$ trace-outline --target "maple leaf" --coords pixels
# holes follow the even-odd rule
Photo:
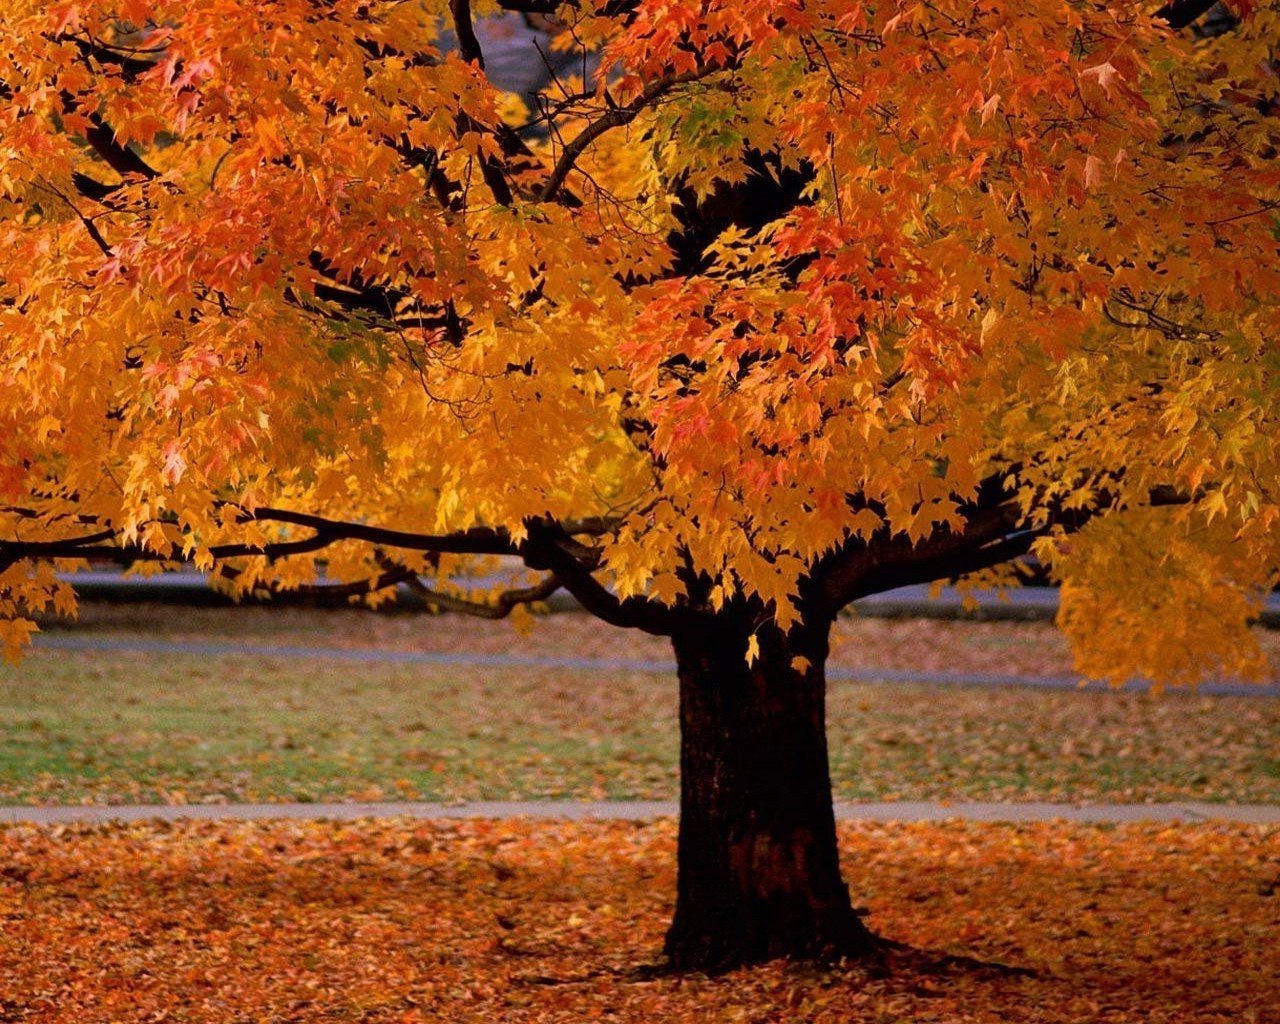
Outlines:
[[[1092,154],[1088,154],[1085,158],[1082,171],[1082,179],[1086,188],[1093,188],[1102,182],[1101,162]]]
[[[165,445],[162,453],[163,459],[162,474],[169,483],[176,484],[182,477],[187,467],[187,462],[182,453],[180,442],[175,439]]]
[[[1081,80],[1094,79],[1109,97],[1111,93],[1113,84],[1122,77],[1120,73],[1110,62],[1092,66],[1080,72]]]
[[[981,123],[985,125],[997,112],[1001,98],[1000,93],[994,93],[985,100],[980,109],[981,117]]]

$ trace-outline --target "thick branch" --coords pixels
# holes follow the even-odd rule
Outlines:
[[[459,45],[459,52],[464,61],[476,63],[483,71],[485,65],[483,53],[474,29],[472,20],[470,0],[450,0],[450,9],[456,35]]]
[[[810,576],[822,603],[834,614],[855,599],[898,587],[955,578],[1010,561],[1028,553],[1036,540],[1055,528],[1075,533],[1103,509],[1111,506],[1113,496],[1102,494],[1091,508],[1069,508],[1060,504],[1050,508],[1045,519],[1032,526],[1025,525],[1018,501],[1003,487],[1004,472],[984,480],[974,501],[962,511],[967,521],[960,531],[940,530],[913,543],[904,533],[892,536],[884,529],[868,540],[852,539],[817,565]],[[1179,506],[1198,500],[1201,495],[1192,495],[1169,486],[1156,486],[1146,494],[1149,507]]]
[[[505,531],[488,528],[476,528],[452,534],[434,535],[395,530],[359,523],[336,520],[290,510],[263,507],[252,510],[240,509],[237,522],[274,522],[310,528],[333,540],[357,540],[399,549],[454,554],[488,554],[519,555],[519,550]]]
[[[85,132],[85,140],[111,168],[122,176],[135,174],[149,180],[158,177],[158,172],[133,151],[118,142],[114,130],[95,112],[88,112],[87,117],[91,125]],[[74,98],[68,93],[63,93],[64,109],[70,112],[76,109]]]
[[[980,490],[978,499],[968,508],[965,527],[962,531],[939,530],[922,540],[913,541],[904,534],[891,536],[886,527],[867,540],[852,538],[816,566],[811,576],[823,604],[832,615],[857,598],[899,586],[961,575],[999,562],[988,562],[967,568],[976,553],[1026,531],[1017,530],[1021,515],[1018,505],[996,483]],[[1023,553],[1025,549],[998,560],[1002,561]]]
[[[1168,23],[1171,28],[1180,29],[1188,26],[1205,14],[1215,6],[1218,0],[1173,0],[1155,12],[1154,17]]]
[[[845,604],[866,596],[900,587],[932,582],[942,579],[952,579],[1000,565],[1027,554],[1037,539],[1045,534],[1048,527],[1016,532],[989,543],[973,547],[937,551],[930,554],[922,550],[914,550],[907,556],[897,560],[888,559],[874,571],[863,576],[841,595]]]

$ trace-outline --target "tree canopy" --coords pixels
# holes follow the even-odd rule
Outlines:
[[[736,0],[476,0],[273,0],[192,4],[153,0],[9,0],[0,22],[0,625],[12,655],[28,635],[30,612],[73,601],[53,569],[93,555],[217,566],[238,589],[329,580],[361,593],[426,575],[438,599],[501,615],[564,585],[607,621],[664,632],[673,607],[717,608],[740,593],[757,596],[783,627],[797,617],[802,578],[831,609],[887,585],[983,572],[1033,551],[1063,583],[1064,619],[1088,671],[1184,681],[1204,671],[1258,668],[1244,625],[1280,563],[1277,417],[1280,171],[1275,5],[1235,4],[1231,31],[1205,39],[1173,31],[1210,5],[1058,0]],[[555,18],[549,46],[592,55],[588,79],[558,73],[531,103],[491,84],[473,22],[504,7]],[[531,569],[528,589],[497,596],[451,590],[459,571],[492,555],[519,555]]]

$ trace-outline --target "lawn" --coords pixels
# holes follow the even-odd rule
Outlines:
[[[422,651],[524,652],[647,660],[670,657],[661,641],[600,626],[582,615],[553,615],[522,639],[506,624],[442,617],[288,610],[125,608],[89,605],[78,635],[231,641],[263,647],[251,657],[36,650],[20,668],[0,671],[0,802],[40,803],[370,799],[671,798],[678,787],[673,673],[355,663],[272,655],[271,645]],[[835,793],[842,799],[1018,799],[1148,801],[1184,799],[1280,803],[1280,699],[1215,697],[1182,693],[1071,691],[833,682],[828,704]],[[1071,670],[1061,638],[1045,625],[865,620],[842,624],[832,660],[834,667],[1061,674]]]
[[[673,823],[390,822],[202,823],[0,828],[0,1020],[24,1024],[130,1024],[163,1020],[207,1024],[361,1021],[365,1024],[739,1021],[757,1024],[968,1024],[974,1022],[1209,1024],[1274,1024],[1280,1001],[1280,831],[1266,827],[911,824],[841,826],[846,876],[878,933],[923,952],[896,954],[881,971],[774,964],[717,978],[652,976],[641,969],[656,960],[674,889]],[[945,954],[966,955],[989,966],[945,961]]]

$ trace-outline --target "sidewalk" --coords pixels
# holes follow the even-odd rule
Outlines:
[[[0,807],[0,824],[33,823],[37,824],[200,820],[248,821],[278,819],[311,820],[349,820],[397,817],[417,819],[498,819],[621,820],[640,821],[679,815],[675,801],[505,801],[456,804],[422,803],[309,803],[194,805],[61,806],[57,807],[19,806]],[[1229,805],[1190,801],[1164,804],[1093,804],[900,801],[835,805],[836,818],[843,821],[902,822],[957,820],[997,823],[1018,823],[1060,820],[1077,823],[1165,822],[1178,823],[1221,821],[1255,824],[1280,824],[1280,805]]]

